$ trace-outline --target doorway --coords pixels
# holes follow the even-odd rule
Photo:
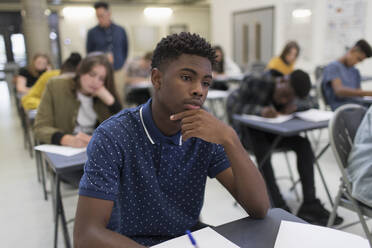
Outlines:
[[[274,7],[269,7],[267,8],[258,9],[239,12],[235,12],[233,15],[233,28],[234,32],[233,36],[234,52],[234,60],[246,71],[250,71],[255,67],[262,67],[264,68],[273,55],[273,46],[274,24]]]

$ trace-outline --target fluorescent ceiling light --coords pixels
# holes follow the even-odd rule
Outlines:
[[[95,9],[92,7],[64,7],[62,11],[64,17],[76,18],[80,18],[93,17],[95,14]]]
[[[309,17],[313,14],[312,13],[310,9],[295,9],[294,11],[293,9],[292,16],[295,18],[304,18]]]
[[[145,8],[144,13],[144,14],[147,18],[160,19],[168,18],[172,15],[173,11],[171,8],[153,8],[147,7],[149,8]]]

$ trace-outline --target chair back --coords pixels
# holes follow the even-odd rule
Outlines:
[[[330,142],[332,149],[338,165],[343,175],[346,176],[344,170],[348,165],[348,157],[353,145],[354,138],[356,134],[358,128],[366,112],[366,108],[356,104],[347,104],[338,108],[335,113],[329,124],[329,128]]]

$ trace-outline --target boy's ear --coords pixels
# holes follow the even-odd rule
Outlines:
[[[154,89],[160,89],[161,85],[162,78],[162,74],[160,70],[156,68],[153,68],[151,72],[151,81],[153,85]]]

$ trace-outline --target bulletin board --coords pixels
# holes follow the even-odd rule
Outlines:
[[[326,60],[334,60],[341,56],[358,40],[365,37],[367,0],[327,0],[326,13],[326,34],[325,38],[326,42],[324,49],[324,55]]]

